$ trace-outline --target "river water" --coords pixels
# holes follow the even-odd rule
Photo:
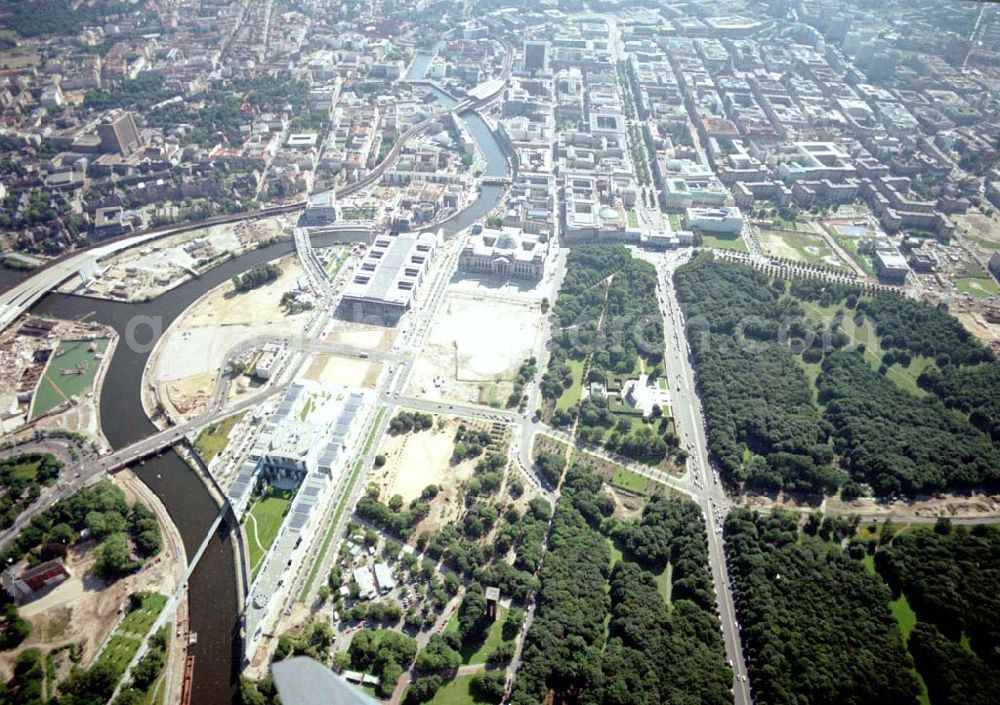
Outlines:
[[[176,318],[198,298],[234,276],[258,264],[276,259],[293,251],[293,242],[285,241],[243,254],[149,302],[131,304],[53,293],[46,296],[31,310],[36,313],[69,319],[84,318],[114,327],[120,337],[102,386],[100,402],[101,428],[112,446],[120,449],[156,431],[142,407],[140,394],[143,372],[154,343]],[[191,705],[221,705],[236,702],[242,653],[233,535],[223,522],[189,581],[189,612],[191,628],[199,637],[191,649],[195,662]],[[199,476],[173,450],[133,468],[139,476],[162,501],[179,530],[189,559],[196,553],[219,510]],[[474,112],[461,116],[473,137],[482,148],[487,160],[486,175],[501,176],[509,172],[505,153],[486,123]],[[498,204],[504,192],[499,186],[484,186],[475,202],[465,210],[441,224],[446,234],[453,234],[476,222]],[[138,348],[126,344],[126,330],[133,324]],[[454,104],[454,100],[436,88],[429,88],[443,104]],[[330,244],[328,238],[313,238],[317,247]]]

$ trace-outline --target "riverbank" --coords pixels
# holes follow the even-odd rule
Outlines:
[[[119,345],[111,361],[100,401],[102,424],[110,446],[120,448],[151,434],[155,426],[145,412],[143,397],[143,378],[150,354],[163,333],[197,299],[235,275],[291,252],[293,243],[282,241],[227,261],[148,302],[130,304],[49,293],[33,309],[72,319],[87,316],[113,327],[121,335],[134,320],[155,321],[152,339],[144,346]],[[198,641],[188,652],[195,657],[191,705],[215,705],[236,701],[242,658],[239,581],[231,528],[224,523],[206,545],[201,561],[189,580],[190,627],[198,633]],[[195,555],[218,514],[218,506],[200,478],[175,451],[148,459],[144,465],[135,468],[136,474],[161,500],[181,536],[187,555]],[[505,176],[511,168],[495,136],[475,113],[461,115],[487,158],[486,176]],[[483,186],[478,197],[467,209],[441,224],[447,235],[456,234],[481,219],[502,201],[504,189],[498,186]],[[316,236],[313,245],[322,248],[325,236]]]

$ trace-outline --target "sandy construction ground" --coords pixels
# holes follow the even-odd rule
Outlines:
[[[293,288],[303,271],[294,255],[288,255],[277,262],[283,273],[277,280],[257,289],[237,294],[229,281],[221,285],[195,303],[170,327],[156,350],[150,367],[152,381],[178,410],[191,410],[210,396],[218,373],[222,368],[229,350],[242,341],[260,335],[285,335],[302,333],[309,320],[310,312],[288,315],[279,306],[282,295]]]
[[[269,218],[216,225],[152,241],[140,247],[131,248],[100,262],[101,276],[84,285],[77,275],[60,286],[60,291],[82,293],[103,298],[139,300],[158,296],[191,278],[193,271],[204,271],[226,260],[229,254],[237,255],[288,232],[288,223],[285,215]]]
[[[321,354],[314,357],[304,376],[307,379],[325,384],[367,388],[374,389],[382,364],[374,361],[342,356]]]
[[[510,380],[520,365],[532,355],[541,334],[542,315],[538,306],[531,302],[475,296],[449,291],[431,328],[426,345],[415,362],[407,393],[431,399],[444,399],[487,404],[491,402],[503,403],[511,388]]]
[[[908,517],[927,519],[944,516],[956,519],[983,519],[1000,515],[1000,495],[992,495],[975,493],[970,495],[943,495],[939,497],[918,497],[911,501],[899,501],[888,503],[880,503],[871,498],[862,498],[847,502],[835,497],[827,498],[818,509],[833,514],[857,513],[863,517],[893,515],[894,521],[905,523]],[[777,499],[759,495],[745,495],[743,499],[745,504],[752,508],[776,508],[794,510],[802,508],[795,499],[781,494]]]
[[[141,500],[157,514],[164,543],[161,553],[150,561],[137,573],[121,579],[109,585],[89,572],[93,564],[96,542],[89,541],[71,548],[66,560],[72,577],[20,607],[20,615],[32,623],[31,634],[17,649],[0,654],[0,672],[9,675],[19,652],[28,647],[40,647],[44,654],[46,649],[75,643],[82,646],[81,665],[86,666],[96,657],[100,648],[119,620],[119,609],[128,602],[130,594],[141,591],[150,591],[169,596],[175,592],[182,578],[186,562],[180,538],[163,508],[130,471],[119,476],[129,502]],[[71,665],[65,657],[56,660],[59,679],[66,676]]]
[[[975,337],[988,346],[1000,339],[1000,325],[987,322],[982,315],[976,312],[954,312],[954,314],[968,331],[972,333]]]
[[[975,211],[971,211],[965,214],[955,214],[953,218],[960,233],[968,237],[986,254],[1000,248],[1000,223],[994,218]]]
[[[390,350],[395,341],[396,335],[396,330],[392,328],[337,320],[337,329],[327,336],[326,341],[343,344],[374,351],[386,352]]]
[[[434,427],[428,430],[385,437],[380,453],[386,455],[386,464],[381,468],[374,469],[369,478],[381,488],[381,497],[384,502],[397,493],[408,503],[419,496],[424,488],[432,484],[439,485],[440,491],[433,501],[430,514],[421,524],[421,530],[435,530],[461,514],[459,491],[461,483],[472,477],[477,459],[469,460],[453,465],[450,460],[456,431],[460,423],[457,419],[448,419],[440,429],[436,418]]]

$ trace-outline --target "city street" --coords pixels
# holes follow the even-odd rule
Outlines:
[[[659,292],[664,321],[664,333],[666,342],[667,372],[670,378],[675,401],[673,408],[676,427],[683,444],[690,454],[688,463],[696,488],[695,499],[701,507],[706,523],[710,567],[712,574],[727,657],[733,669],[733,687],[736,705],[747,705],[752,702],[750,687],[731,590],[723,544],[722,525],[729,507],[729,501],[719,480],[709,463],[701,405],[696,390],[693,372],[688,359],[688,345],[684,329],[684,321],[672,283],[673,270],[688,256],[669,253],[658,260]]]

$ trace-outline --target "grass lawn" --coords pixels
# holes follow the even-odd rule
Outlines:
[[[746,244],[741,236],[723,237],[704,234],[702,236],[703,243],[702,246],[707,248],[718,249],[725,249],[743,252],[748,252]]]
[[[633,228],[637,228],[639,225],[637,213],[634,209],[630,209],[626,211],[628,227]]]
[[[346,248],[338,248],[330,257],[325,266],[325,270],[330,280],[335,280],[348,256],[351,251]]]
[[[683,228],[679,214],[672,213],[668,216],[672,231],[678,231],[683,229]]]
[[[889,603],[890,609],[900,628],[904,647],[917,622],[917,618],[905,596],[901,594],[899,598]],[[911,670],[917,680],[920,692],[917,698],[922,705],[930,705],[930,701],[925,683],[921,675],[914,666]],[[864,524],[858,528],[857,536],[867,538],[873,538],[877,536],[880,525],[876,525],[875,531],[870,531],[870,524]],[[863,557],[862,562],[868,572],[873,575],[877,575],[873,555],[867,554]]]
[[[468,665],[484,664],[490,653],[504,641],[502,635],[502,628],[507,616],[508,610],[502,606],[498,606],[498,618],[491,626],[483,642],[476,648],[470,649],[462,648],[463,664]],[[459,629],[458,610],[456,610],[450,618],[445,628],[445,632],[455,632]]]
[[[167,597],[156,593],[149,593],[144,596],[142,604],[128,613],[124,618],[98,657],[97,661],[109,664],[118,675],[122,674],[140,647],[142,639],[150,629],[167,602]]]
[[[842,267],[843,263],[826,242],[817,234],[807,231],[792,232],[758,228],[757,236],[763,250],[771,256],[781,257],[805,263]]]
[[[966,230],[965,237],[973,241],[980,247],[987,250],[992,251],[1000,250],[1000,242],[995,241],[987,238],[971,234],[971,233]]]
[[[40,465],[40,461],[33,461],[29,462],[22,462],[12,466],[5,465],[6,471],[9,475],[9,479],[11,483],[20,482],[25,482],[30,484],[34,484],[37,477],[37,472]],[[4,462],[9,462],[9,459],[5,459]]]
[[[816,386],[816,381],[821,370],[821,363],[807,363],[799,356],[794,357],[798,364],[803,368],[809,389],[810,389],[814,404],[818,406],[818,390]]]
[[[582,381],[584,365],[584,361],[571,360],[567,360],[567,364],[571,367],[573,382],[571,386],[563,391],[556,403],[556,408],[560,410],[566,410],[578,403],[582,394]]]
[[[865,358],[872,369],[878,370],[882,364],[883,356],[879,339],[866,320],[859,325],[854,324],[853,311],[847,310],[843,319],[841,329],[850,337],[855,345],[863,345],[865,349]],[[932,359],[918,355],[912,357],[910,363],[904,367],[898,364],[890,365],[886,377],[904,390],[918,397],[926,396],[927,392],[918,386],[916,380],[922,372],[935,363]],[[795,299],[806,312],[810,319],[817,323],[832,320],[838,307],[825,307],[812,302]],[[819,363],[810,364],[800,361],[804,368],[815,398],[815,382],[820,370]]]
[[[672,566],[673,565],[668,562],[667,566],[660,574],[655,576],[655,579],[659,592],[669,606],[671,600]]]
[[[229,438],[229,434],[234,426],[243,416],[245,412],[240,412],[208,426],[201,431],[194,444],[196,450],[206,465],[227,446]]]
[[[929,367],[934,366],[934,361],[930,358],[922,356],[914,356],[908,365],[904,367],[898,364],[894,364],[889,368],[888,375],[896,384],[912,394],[922,397],[927,396],[928,392],[918,386],[917,380],[921,373]]]
[[[890,608],[901,630],[904,646],[905,646],[911,633],[916,626],[917,616],[902,593],[899,598],[890,602]],[[912,670],[917,680],[920,692],[918,698],[919,702],[923,705],[931,705],[924,679],[914,666]]]
[[[618,561],[624,560],[623,553],[621,549],[615,541],[609,538],[607,538],[610,552],[610,564],[612,568]]]
[[[291,504],[292,490],[282,490],[271,487],[262,497],[255,501],[249,511],[246,526],[249,561],[254,578],[264,557],[276,538]]]
[[[997,282],[990,278],[960,278],[955,280],[955,284],[959,291],[980,299],[985,299],[1000,292],[1000,286]]]
[[[98,662],[110,665],[117,674],[121,675],[137,652],[141,643],[140,639],[114,634],[98,658]]]
[[[626,468],[619,468],[615,473],[611,481],[611,485],[639,494],[645,494],[648,488],[648,479]]]
[[[56,351],[49,360],[44,373],[37,386],[31,410],[31,418],[34,419],[73,397],[79,397],[91,390],[96,374],[108,345],[108,340],[103,338],[92,340],[66,340],[59,343]],[[89,349],[91,344],[96,348],[92,353]]]
[[[862,562],[868,572],[874,575],[876,572],[874,560],[874,555],[866,553],[862,560]]]
[[[858,249],[859,238],[840,235],[838,236],[835,231],[831,233],[834,239],[868,275],[875,276],[874,268],[870,257],[861,254]]]
[[[313,397],[312,399],[311,395],[302,408],[299,415],[300,421],[305,422],[307,419],[314,405]]]
[[[128,613],[119,628],[120,632],[143,636],[147,633],[166,604],[168,599],[164,596],[156,593],[150,593],[145,596],[141,606]]]
[[[463,653],[463,658],[467,664],[473,665],[485,663],[490,653],[503,642],[502,630],[503,624],[506,620],[508,609],[502,606],[498,606],[498,612],[497,619],[491,626],[481,646],[477,649],[469,654]],[[457,615],[457,609],[455,613]]]
[[[916,626],[917,618],[905,595],[901,594],[899,598],[890,602],[890,608],[900,627],[904,642],[906,642],[910,634]]]
[[[471,684],[474,676],[461,676],[455,678],[440,688],[432,699],[426,705],[476,705],[481,702],[474,697],[471,691]]]

